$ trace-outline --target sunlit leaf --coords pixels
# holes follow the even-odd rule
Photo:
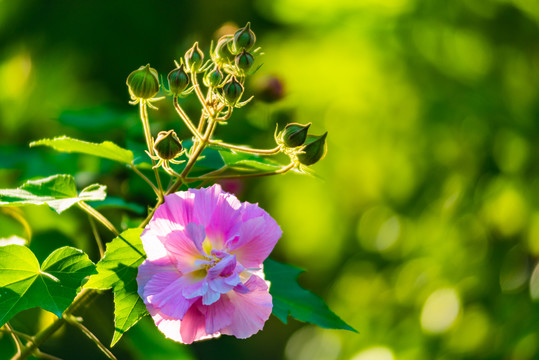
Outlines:
[[[23,310],[35,307],[40,307],[60,317],[65,309],[70,305],[79,291],[83,279],[87,276],[95,273],[95,266],[81,250],[69,247],[63,247],[55,251],[47,257],[40,267],[37,259],[30,249],[24,246],[14,245],[0,246],[0,327],[8,321],[16,314]]]
[[[298,276],[304,270],[268,259],[264,263],[264,271],[266,275],[266,279],[271,282],[270,293],[273,298],[273,314],[286,324],[288,320],[289,315],[298,320],[315,324],[321,327],[331,329],[343,329],[352,331],[356,331],[330,310],[325,302],[319,297],[311,292],[300,287],[297,281]]]
[[[148,314],[145,306],[137,291],[138,287],[136,281],[137,269],[144,259],[145,255],[140,237],[142,229],[129,229],[124,232],[107,244],[106,252],[103,258],[97,265],[97,274],[90,277],[89,281],[85,284],[85,288],[99,289],[104,290],[112,288],[114,294],[115,312],[115,330],[111,344],[113,347],[124,333],[142,318]]]
[[[105,199],[106,195],[106,188],[104,185],[94,184],[87,187],[78,194],[74,178],[70,175],[54,175],[49,177],[37,180],[28,181],[20,187],[16,189],[0,189],[0,206],[14,206],[37,205],[47,204],[58,213],[60,213],[80,201],[92,201]]]
[[[212,145],[212,148],[218,151],[225,164],[230,168],[241,170],[249,170],[266,171],[268,172],[280,169],[282,165],[272,160],[271,158],[249,153],[245,153],[237,151],[233,151],[227,148],[217,145]]]
[[[30,147],[44,145],[61,152],[71,152],[87,154],[129,164],[133,161],[133,154],[131,151],[124,149],[109,141],[107,141],[100,143],[93,143],[70,138],[66,136],[64,136],[51,139],[43,139],[30,143]]]

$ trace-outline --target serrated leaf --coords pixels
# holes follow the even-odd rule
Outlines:
[[[87,187],[78,194],[74,178],[70,175],[54,175],[49,177],[37,180],[28,181],[20,187],[16,189],[0,189],[0,206],[14,206],[37,205],[47,204],[58,213],[60,213],[80,201],[86,201],[103,200],[106,196],[106,188],[104,185],[94,184]]]
[[[296,267],[277,262],[268,258],[264,263],[264,270],[266,277],[271,283],[270,292],[273,298],[273,308],[272,313],[284,323],[287,323],[289,315],[298,320],[315,324],[321,327],[331,329],[343,329],[357,332],[331,311],[323,299],[309,291],[300,287],[297,281],[297,277],[304,271]]]
[[[124,333],[137,323],[140,319],[148,314],[145,306],[137,291],[138,287],[136,280],[139,265],[144,261],[145,255],[140,237],[143,229],[129,229],[124,232],[107,244],[105,256],[97,265],[97,274],[90,277],[89,281],[85,284],[85,288],[99,289],[104,290],[112,288],[114,294],[115,314],[115,330],[111,344],[113,347]]]
[[[40,307],[60,317],[65,309],[71,304],[79,291],[83,279],[87,276],[95,273],[95,266],[85,253],[78,249],[67,247],[63,247],[50,254],[40,267],[39,263],[32,251],[28,247],[17,245],[0,246],[0,327],[20,311],[35,307]]]
[[[108,141],[100,143],[93,143],[70,138],[66,136],[56,137],[58,138],[40,140],[30,143],[30,147],[37,146],[47,146],[61,152],[71,152],[87,154],[120,162],[130,164],[133,160],[133,153],[130,151],[122,148],[112,142]]]

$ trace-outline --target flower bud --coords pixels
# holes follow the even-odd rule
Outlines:
[[[230,80],[223,86],[222,90],[222,94],[225,99],[231,106],[235,105],[238,100],[240,99],[244,89],[242,85],[237,81],[234,75],[231,80]]]
[[[236,55],[235,59],[235,63],[238,69],[239,69],[244,72],[247,72],[252,66],[254,62],[254,57],[244,49],[240,54]]]
[[[229,64],[233,63],[234,59],[234,55],[230,52],[228,44],[233,42],[233,35],[223,35],[218,41],[214,52],[216,57],[215,61],[222,65],[225,64]]]
[[[307,137],[308,128],[310,127],[311,123],[305,125],[296,123],[287,124],[283,132],[282,138],[284,143],[286,147],[292,148],[297,147],[304,144]]]
[[[198,44],[198,42],[194,42],[196,43],[187,51],[185,55],[185,59],[187,66],[188,70],[196,72],[202,66],[203,62],[204,56],[203,52],[199,49]]]
[[[190,82],[188,74],[184,71],[184,65],[182,64],[181,66],[171,71],[168,75],[167,80],[168,78],[169,90],[175,95],[179,94],[187,88]]]
[[[314,164],[324,157],[327,150],[326,142],[327,132],[320,136],[315,136],[311,135],[309,136],[303,149],[302,148],[303,153],[297,155],[299,162],[304,165],[310,165]]]
[[[183,149],[182,144],[173,129],[168,131],[161,131],[158,135],[154,145],[154,149],[156,153],[161,159],[166,160],[171,160],[175,158]]]
[[[147,64],[146,66],[142,66],[138,69],[130,73],[127,79],[126,83],[128,87],[129,91],[133,98],[144,99],[149,99],[154,97],[158,93],[159,89],[159,83],[158,74],[156,70],[152,68]]]
[[[224,76],[222,72],[219,67],[215,67],[215,69],[206,73],[204,77],[204,83],[209,87],[214,87],[218,86],[221,82],[223,80]]]
[[[254,45],[256,41],[256,37],[254,33],[250,28],[250,22],[248,22],[245,27],[238,30],[234,35],[232,47],[233,53],[236,54],[244,50],[250,50]]]

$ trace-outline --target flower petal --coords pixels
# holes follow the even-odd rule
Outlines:
[[[195,264],[195,260],[204,258],[204,253],[202,249],[202,243],[205,238],[204,226],[193,223],[188,223],[183,230],[172,231],[163,238],[161,239],[167,251],[169,251],[173,256],[179,269],[182,273],[186,273],[200,269],[201,265]]]
[[[205,326],[206,320],[204,314],[200,311],[199,306],[195,306],[197,305],[191,307],[182,320],[181,324],[180,331],[182,342],[186,344],[190,344],[194,341],[200,340],[208,336],[205,330]]]
[[[283,233],[275,221],[269,215],[253,218],[248,220],[241,225],[238,237],[228,243],[230,253],[236,255],[239,263],[246,267],[260,267],[265,259],[269,256],[275,245]]]
[[[210,334],[218,332],[223,328],[227,327],[231,324],[232,320],[233,307],[231,305],[230,301],[226,296],[222,296],[219,300],[211,305],[203,307],[205,311],[205,330],[207,334]]]
[[[265,281],[254,275],[244,284],[250,291],[244,294],[238,292],[232,291],[226,294],[230,301],[230,306],[233,310],[232,321],[230,325],[222,329],[221,333],[235,336],[238,338],[246,338],[251,336],[261,330],[272,312],[272,298],[268,291],[268,287]]]

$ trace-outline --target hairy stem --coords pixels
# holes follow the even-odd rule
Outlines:
[[[140,117],[142,121],[144,132],[149,154],[153,154],[153,148],[154,146],[149,123],[146,103],[140,101]],[[157,183],[158,187],[158,198],[162,200],[163,194],[163,190],[159,173],[157,168],[153,168]],[[155,162],[151,156],[150,158],[152,163],[152,167],[155,167]]]
[[[116,236],[120,234],[113,224],[100,213],[96,210],[87,204],[83,201],[79,201],[81,202],[78,202],[79,207],[80,207],[90,215],[92,216],[101,223],[108,229]]]
[[[175,109],[182,119],[193,135],[194,136],[199,140],[201,140],[202,136],[195,126],[193,125],[191,121],[187,115],[180,106],[178,102],[178,97],[174,95],[173,104]]]
[[[130,166],[133,171],[138,175],[147,183],[148,183],[156,195],[159,197],[160,192],[159,191],[156,187],[141,171],[137,169],[134,163],[132,162]]]
[[[272,149],[254,149],[246,147],[232,145],[230,144],[218,141],[211,141],[210,139],[209,144],[211,145],[215,145],[224,147],[233,150],[242,152],[247,153],[262,155],[273,155],[278,154],[281,150],[281,146],[278,146]]]
[[[255,177],[271,176],[274,175],[283,174],[294,168],[295,164],[292,163],[275,171],[263,173],[247,174],[222,175],[210,176],[205,175],[200,177],[187,178],[184,180],[188,183],[196,181],[216,180],[231,179],[256,178]]]
[[[100,257],[101,259],[104,255],[104,249],[103,245],[102,240],[97,229],[94,218],[92,216],[88,215],[88,217],[92,230],[93,234],[97,244],[100,255]]]

